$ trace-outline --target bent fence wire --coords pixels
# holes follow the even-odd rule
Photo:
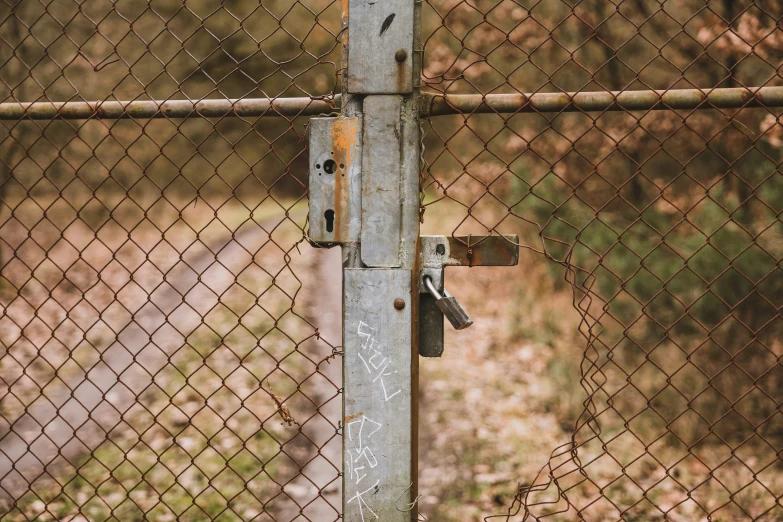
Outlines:
[[[615,104],[632,91],[659,91],[646,97],[682,98],[678,89],[745,89],[781,86],[783,6],[771,2],[738,1],[482,1],[428,0],[425,4],[424,86],[431,93],[473,95],[472,112],[430,119],[425,140],[424,209],[451,223],[454,234],[519,232],[526,245],[565,267],[587,343],[581,364],[582,386],[588,396],[569,443],[557,448],[538,477],[521,477],[517,498],[500,519],[609,520],[776,520],[783,517],[781,464],[783,380],[780,309],[783,295],[780,148],[783,133],[778,110],[761,107],[749,97],[725,110],[719,104]],[[588,103],[530,103],[518,95],[516,106],[493,107],[489,99],[523,93],[545,100],[563,99],[545,93],[615,91],[598,104],[594,96],[580,95]],[[453,104],[439,100],[439,112],[460,112],[458,96]]]
[[[299,250],[306,214],[304,114],[329,112],[341,57],[339,1],[325,0],[214,3],[128,0],[90,2],[11,0],[0,3],[0,100],[5,104],[0,139],[0,340],[4,349],[0,357],[0,517],[4,520],[294,520],[336,520],[340,512],[340,363],[332,363],[340,327],[325,340],[314,323],[317,303],[308,290],[316,281],[318,267],[309,248]],[[240,100],[272,98],[271,107]],[[285,105],[288,97],[306,100],[302,106]]]
[[[462,113],[430,119],[425,140],[424,212],[451,224],[454,235],[518,232],[526,245],[566,268],[586,343],[581,368],[586,401],[569,443],[556,448],[539,477],[519,477],[520,488],[513,504],[498,520],[777,520],[783,518],[781,469],[783,380],[780,307],[783,303],[783,244],[780,110],[762,107],[749,96],[733,105],[694,102],[678,105],[683,89],[775,89],[783,84],[779,71],[783,58],[782,6],[774,2],[732,1],[485,1],[427,0],[424,6],[424,89],[436,95],[432,111]],[[546,93],[609,91],[614,94],[578,95],[580,103]],[[648,91],[646,103],[629,91]]]

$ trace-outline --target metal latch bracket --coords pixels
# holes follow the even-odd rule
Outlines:
[[[444,282],[444,268],[451,266],[513,266],[519,263],[519,240],[517,235],[491,236],[451,236],[428,235],[420,237],[420,263],[419,286],[420,297],[419,316],[419,354],[424,357],[441,357],[444,350],[444,315],[437,303],[438,299],[428,289],[425,278],[429,279],[435,290],[434,294],[445,293]]]

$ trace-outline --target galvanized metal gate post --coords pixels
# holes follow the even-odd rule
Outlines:
[[[414,50],[418,47],[418,5],[412,0],[390,0],[382,2],[363,0],[344,0],[344,21],[347,25],[343,115],[361,122],[361,137],[356,139],[354,150],[361,150],[359,175],[345,195],[354,214],[346,219],[360,225],[352,228],[348,242],[344,242],[344,332],[343,517],[349,521],[403,521],[417,518],[417,387],[418,381],[417,314],[418,304],[419,164],[420,149],[418,92],[419,56]]]

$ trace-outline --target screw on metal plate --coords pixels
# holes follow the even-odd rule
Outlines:
[[[472,325],[473,322],[467,313],[462,307],[455,297],[451,296],[444,286],[442,295],[433,284],[432,278],[428,276],[424,276],[423,280],[427,290],[435,300],[435,304],[449,320],[453,327],[458,330],[464,329]]]

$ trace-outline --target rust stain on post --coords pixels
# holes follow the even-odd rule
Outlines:
[[[347,34],[347,26],[349,15],[349,0],[341,0],[341,14],[342,20],[346,27],[345,34]],[[347,38],[345,42],[347,45]]]
[[[334,124],[331,129],[331,137],[336,151],[344,151],[345,156],[344,159],[346,167],[352,164],[353,159],[351,151],[355,148],[359,137],[359,131],[358,120],[353,118],[339,118]]]
[[[347,196],[344,192],[345,178],[354,160],[352,152],[356,147],[359,136],[359,129],[358,120],[354,118],[337,118],[331,128],[331,138],[335,163],[334,178],[334,197],[333,206],[335,223],[339,224],[343,222],[344,199],[347,203]],[[336,225],[334,233],[336,242],[342,241],[342,227]]]
[[[347,424],[356,418],[362,417],[364,413],[365,412],[361,411],[354,414],[348,415],[345,416],[343,425]]]

